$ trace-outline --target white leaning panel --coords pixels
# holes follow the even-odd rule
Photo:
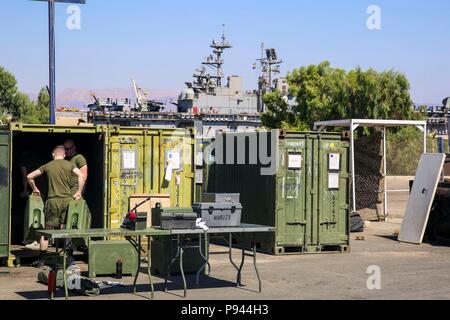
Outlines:
[[[421,244],[425,233],[432,205],[434,200],[446,157],[444,154],[423,154],[420,160],[419,165],[410,197],[408,203],[401,231],[398,240],[402,242],[417,244]]]

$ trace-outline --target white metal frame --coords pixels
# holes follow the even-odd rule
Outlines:
[[[347,119],[345,120],[341,120],[317,122],[314,125],[314,130],[323,131],[327,128],[346,127],[350,128],[350,135],[351,145],[350,149],[351,153],[351,165],[352,187],[352,206],[354,213],[356,209],[355,171],[355,145],[354,132],[360,127],[364,127],[381,128],[383,133],[383,166],[384,186],[384,209],[385,219],[387,218],[388,212],[388,192],[397,192],[400,190],[387,190],[387,183],[386,178],[387,174],[386,151],[386,128],[399,127],[414,126],[423,132],[423,147],[424,153],[427,153],[427,121],[390,120],[356,119]]]

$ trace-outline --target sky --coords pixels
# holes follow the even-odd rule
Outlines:
[[[76,88],[85,89],[126,88],[131,87],[131,76],[135,78],[140,86],[157,91],[182,91],[185,81],[191,81],[193,72],[210,52],[209,46],[213,38],[220,38],[224,23],[226,35],[234,48],[225,53],[225,75],[242,75],[246,89],[256,89],[258,73],[252,69],[253,62],[261,55],[261,43],[276,48],[284,63],[282,67],[283,75],[294,68],[327,60],[335,67],[351,69],[357,66],[379,70],[393,69],[405,73],[410,81],[412,99],[417,103],[440,103],[444,97],[450,96],[450,0],[281,0],[277,1],[249,0],[208,1],[204,0],[86,0],[86,5],[81,5],[81,30],[68,30],[66,21],[72,16],[67,13],[68,4],[57,4],[56,18],[57,91]],[[35,93],[48,82],[48,41],[47,6],[45,2],[25,0],[0,0],[0,64],[15,75],[21,90],[28,93]],[[366,24],[371,15],[366,12],[371,4],[380,7],[380,30],[370,30]]]

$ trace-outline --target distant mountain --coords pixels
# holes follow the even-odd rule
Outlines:
[[[77,89],[67,89],[62,91],[57,94],[57,107],[76,108],[82,108],[94,102],[92,95],[94,95],[98,98],[113,98],[111,99],[130,98],[133,102],[135,99],[135,94],[133,89],[129,88],[121,88],[99,89],[94,90],[82,89]],[[142,89],[148,94],[150,99],[154,99],[167,102],[170,101],[176,101],[179,93],[174,91],[154,91],[150,89]],[[36,100],[38,95],[33,93],[28,95],[32,100]]]

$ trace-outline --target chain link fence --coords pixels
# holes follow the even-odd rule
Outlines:
[[[385,216],[396,217],[402,217],[406,208],[409,195],[409,182],[414,178],[423,149],[423,134],[417,129],[412,127],[400,130],[392,129],[387,129],[386,155],[387,177],[384,177],[383,158],[383,140],[381,131],[367,136],[361,136],[355,140],[355,168],[356,190],[356,204],[358,212],[368,221],[378,221]],[[440,142],[440,140],[429,136],[427,140],[427,152],[436,153],[443,149],[445,153],[449,153],[448,141]],[[385,178],[388,196],[387,202],[389,211],[385,212]]]

